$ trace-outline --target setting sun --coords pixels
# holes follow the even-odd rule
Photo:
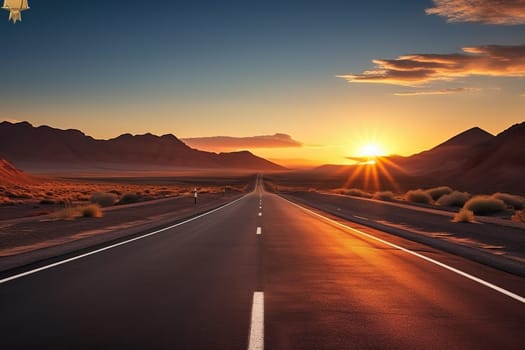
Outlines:
[[[385,152],[383,148],[380,144],[376,143],[367,143],[360,147],[359,152],[358,150],[358,155],[362,157],[374,158],[385,155]]]

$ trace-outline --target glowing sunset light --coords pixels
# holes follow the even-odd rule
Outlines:
[[[386,154],[383,148],[380,144],[376,143],[366,143],[359,149],[358,156],[362,157],[373,158],[374,158],[386,155]]]

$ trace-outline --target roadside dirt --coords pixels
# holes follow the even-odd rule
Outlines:
[[[105,242],[126,237],[147,229],[152,229],[188,218],[207,211],[241,197],[243,193],[233,191],[229,193],[209,193],[200,195],[195,206],[193,197],[183,196],[114,207],[104,209],[104,216],[100,218],[78,218],[74,220],[54,220],[46,216],[0,221],[0,271],[12,268]]]

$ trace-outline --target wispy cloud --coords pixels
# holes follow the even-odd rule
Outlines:
[[[426,14],[433,14],[446,17],[448,22],[476,22],[488,24],[513,25],[525,24],[525,0],[433,0],[435,6],[426,10]]]
[[[186,138],[181,140],[191,147],[199,149],[215,151],[224,151],[244,149],[263,148],[279,148],[302,147],[302,143],[293,139],[290,135],[279,133],[272,135],[265,135],[246,137],[215,136],[211,137]]]
[[[462,77],[475,76],[525,77],[525,45],[511,46],[488,45],[484,46],[463,47],[463,53],[445,54],[417,54],[401,56],[395,59],[377,59],[372,61],[377,65],[375,69],[365,71],[359,74],[347,74],[337,76],[350,82],[357,83],[378,83],[411,86],[415,86],[438,80],[452,80]]]
[[[394,93],[394,95],[399,96],[410,96],[431,95],[446,95],[462,93],[471,92],[476,92],[481,90],[479,88],[461,87],[456,88],[450,88],[435,90],[427,90],[400,92]]]

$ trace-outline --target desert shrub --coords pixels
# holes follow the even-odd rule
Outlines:
[[[457,213],[456,213],[452,221],[455,222],[466,222],[470,223],[474,222],[474,213],[470,210],[463,208]]]
[[[496,193],[491,196],[497,199],[501,200],[508,206],[512,207],[516,210],[521,210],[525,208],[525,198],[521,197],[522,196],[513,195],[506,193]]]
[[[519,210],[521,211],[516,211],[512,217],[512,221],[525,223],[525,210]]]
[[[117,190],[112,190],[108,191],[108,193],[112,193],[118,196],[122,195],[122,192]]]
[[[42,205],[51,205],[56,203],[55,200],[49,198],[46,198],[42,199],[39,203]]]
[[[118,199],[117,195],[113,193],[108,193],[98,192],[91,195],[90,201],[95,204],[99,204],[100,206],[105,207],[114,205],[117,201]]]
[[[391,201],[394,199],[394,195],[393,192],[389,191],[381,191],[375,193],[372,198],[375,199],[385,201]]]
[[[335,189],[335,193],[342,194],[357,197],[367,198],[371,198],[372,196],[371,194],[360,189],[354,188],[347,189],[345,188]]]
[[[92,204],[80,208],[80,212],[82,217],[99,218],[103,216],[103,213],[99,204]]]
[[[461,207],[469,200],[471,196],[469,193],[465,192],[454,191],[452,192],[444,195],[439,198],[436,203],[441,206]]]
[[[59,220],[72,220],[79,216],[79,213],[77,208],[70,207],[66,207],[66,208],[61,209],[49,215],[51,216],[49,217]]]
[[[505,203],[501,200],[491,196],[481,195],[480,196],[476,196],[470,199],[465,203],[464,208],[473,211],[477,215],[487,215],[500,212],[505,209]]]
[[[421,189],[416,189],[418,190],[411,190],[407,192],[404,196],[406,200],[417,203],[428,203],[426,204],[432,203],[432,197],[425,191]]]
[[[135,193],[129,192],[124,194],[118,203],[119,204],[127,204],[136,203],[141,201],[144,199],[142,195],[138,193]]]
[[[432,198],[435,202],[437,200],[444,195],[449,194],[454,191],[449,187],[447,186],[442,186],[438,187],[432,188],[426,190],[426,191]]]

